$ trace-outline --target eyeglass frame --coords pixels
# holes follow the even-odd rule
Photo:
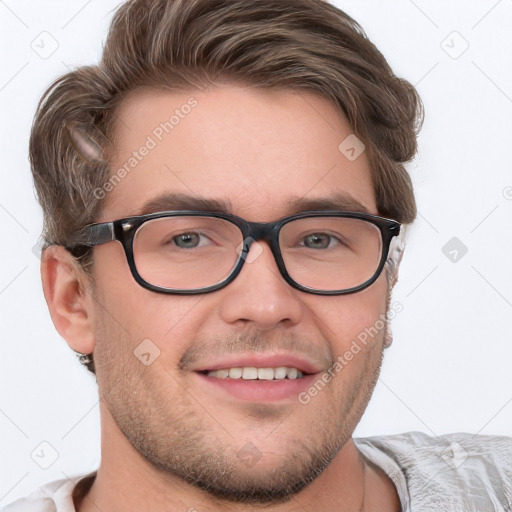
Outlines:
[[[71,252],[82,247],[92,247],[113,241],[118,241],[122,244],[132,276],[139,285],[148,290],[160,293],[182,295],[209,293],[223,288],[232,282],[240,273],[253,242],[263,240],[268,243],[280,273],[287,283],[297,290],[318,295],[344,295],[361,291],[374,283],[382,272],[389,254],[392,240],[400,234],[401,224],[395,220],[363,212],[328,210],[318,210],[302,212],[287,216],[272,222],[250,222],[238,216],[225,212],[193,210],[171,210],[128,217],[112,221],[90,224],[84,227],[73,239],[73,245],[66,247]],[[151,220],[179,216],[205,216],[223,219],[231,222],[239,228],[243,237],[243,248],[240,252],[238,260],[230,274],[221,282],[207,287],[187,290],[183,289],[171,289],[152,284],[143,279],[136,266],[133,250],[133,244],[137,230],[145,223]],[[287,272],[279,242],[279,234],[282,227],[293,220],[315,217],[328,217],[351,218],[366,221],[376,226],[380,230],[382,244],[379,265],[372,277],[360,285],[344,290],[318,290],[302,285],[294,280]]]

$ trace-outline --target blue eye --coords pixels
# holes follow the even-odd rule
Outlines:
[[[183,248],[195,248],[201,246],[201,238],[207,238],[202,235],[198,233],[190,232],[188,233],[183,233],[179,235],[173,237],[172,240],[176,246]]]

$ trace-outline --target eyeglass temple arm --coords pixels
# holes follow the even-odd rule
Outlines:
[[[107,222],[105,223],[94,224],[84,227],[73,240],[75,246],[81,245],[90,247],[102,244],[116,239],[114,229],[114,222]]]

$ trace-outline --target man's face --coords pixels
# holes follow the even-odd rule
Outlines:
[[[150,465],[231,500],[260,501],[283,498],[301,489],[323,470],[351,435],[368,402],[380,371],[384,330],[368,340],[346,364],[304,404],[299,400],[345,352],[365,329],[374,326],[385,312],[388,287],[384,273],[370,288],[345,296],[320,296],[296,290],[283,280],[267,243],[260,241],[236,279],[223,289],[200,295],[169,295],[152,292],[138,285],[131,275],[122,246],[115,242],[94,248],[94,277],[96,345],[94,353],[99,389],[105,400],[102,420],[112,436],[120,436],[118,428]],[[118,149],[111,168],[119,170],[150,137],[157,143],[107,195],[101,222],[139,214],[147,203],[164,194],[178,193],[206,199],[229,200],[232,213],[250,221],[270,222],[289,214],[287,202],[298,199],[311,200],[343,194],[362,204],[369,213],[377,213],[366,154],[351,162],[337,148],[351,132],[347,122],[328,101],[309,93],[241,88],[228,85],[201,92],[175,93],[145,89],[130,95],[120,109],[116,139]],[[225,381],[204,375],[206,369],[238,367],[305,366],[317,373],[294,381]],[[169,133],[154,130],[177,109],[183,114]],[[142,341],[151,361],[160,352],[151,364],[143,364],[135,354]],[[180,109],[192,96],[198,103],[192,108]],[[174,207],[161,202],[160,212]]]

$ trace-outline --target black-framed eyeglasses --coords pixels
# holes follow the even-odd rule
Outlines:
[[[392,239],[400,234],[400,222],[365,213],[340,211],[310,211],[291,215],[270,223],[250,222],[232,214],[211,211],[179,210],[130,217],[109,222],[87,225],[77,236],[71,250],[80,247],[92,247],[116,240],[122,243],[133,278],[143,287],[156,292],[178,294],[198,294],[219,290],[233,281],[240,272],[245,262],[250,263],[264,250],[257,241],[264,241],[268,243],[283,278],[293,287],[305,292],[323,295],[340,295],[360,291],[374,283],[384,268]]]

